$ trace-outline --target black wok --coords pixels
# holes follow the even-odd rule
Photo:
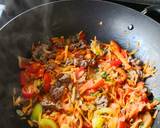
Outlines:
[[[87,33],[88,39],[96,35],[98,39],[105,41],[113,39],[119,42],[124,48],[128,48],[129,50],[137,48],[137,42],[140,42],[140,49],[137,54],[138,57],[145,61],[149,61],[148,60],[154,64],[158,70],[157,74],[154,78],[150,78],[147,82],[148,86],[151,90],[155,97],[160,97],[160,81],[159,77],[160,69],[160,25],[156,22],[148,17],[138,12],[126,7],[116,4],[108,2],[96,1],[90,1],[83,0],[79,1],[69,1],[53,2],[36,7],[25,12],[21,14],[9,22],[1,28],[0,33],[0,115],[0,128],[27,128],[27,125],[17,117],[14,110],[12,106],[12,91],[14,87],[20,87],[18,80],[18,73],[19,71],[17,61],[17,55],[25,56],[29,56],[30,52],[31,44],[38,41],[46,41],[49,37],[57,35],[65,35],[63,36],[71,35],[83,30]],[[153,124],[156,128],[160,127],[158,120],[160,120],[160,113]],[[130,48],[127,47],[127,43],[130,43]]]

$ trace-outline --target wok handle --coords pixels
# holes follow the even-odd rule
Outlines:
[[[160,5],[153,5],[146,7],[141,13],[145,15],[149,13],[156,13],[160,15]]]
[[[151,5],[153,6],[146,7],[141,13],[150,17],[155,20],[159,23],[160,23],[160,17],[159,19],[160,15],[160,5]]]

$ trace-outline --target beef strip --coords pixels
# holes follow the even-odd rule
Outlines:
[[[73,43],[69,46],[69,50],[72,51],[75,49],[82,49],[86,48],[87,45],[86,44],[84,41],[80,40],[81,41]]]
[[[55,83],[51,88],[50,90],[50,94],[54,101],[59,101],[57,100],[61,99],[62,95],[63,97],[64,91],[67,85],[69,85],[69,84],[71,81],[71,76],[67,74],[59,74],[57,77],[57,81]]]
[[[99,108],[103,107],[107,107],[108,105],[108,100],[106,96],[100,96],[102,97],[97,97],[95,101],[96,106]]]
[[[58,80],[61,82],[65,83],[69,83],[71,80],[71,76],[68,74],[62,74],[61,77],[60,76]]]
[[[59,101],[57,100],[61,99],[62,95],[63,97],[65,86],[64,87],[63,85],[59,87],[55,86],[51,87],[50,92],[50,94],[54,101]]]
[[[40,103],[43,107],[45,111],[52,112],[54,110],[60,110],[61,108],[60,104],[58,103],[60,102],[56,102],[56,103],[51,100],[48,98],[43,98],[41,102]]]
[[[55,55],[56,51],[55,50],[51,50],[50,52],[48,45],[46,44],[40,44],[33,46],[34,48],[32,50],[32,58],[36,61],[41,61],[45,63],[45,61],[46,63],[48,59],[55,58],[56,53]]]
[[[84,67],[92,66],[91,67],[97,66],[96,65],[96,60],[94,59],[90,59],[86,60],[88,59],[78,58],[72,58],[74,59],[70,58],[67,58],[66,63],[65,61],[65,65],[73,65],[77,67],[81,67],[79,66]]]

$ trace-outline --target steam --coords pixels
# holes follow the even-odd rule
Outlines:
[[[4,4],[6,5],[6,9],[8,14],[10,15],[14,15],[14,16],[19,14],[24,11],[38,5],[46,3],[53,1],[56,1],[54,0],[5,0]]]
[[[11,23],[10,23],[0,31],[0,100],[1,98],[0,112],[3,116],[3,118],[0,122],[0,126],[4,128],[14,127],[16,126],[20,126],[21,121],[15,118],[15,114],[13,110],[12,102],[13,88],[17,88],[20,87],[19,80],[19,76],[18,61],[17,57],[18,55],[26,57],[31,48],[32,43],[35,41],[40,41],[37,39],[40,39],[44,35],[48,35],[48,20],[43,20],[49,18],[48,17],[48,8],[42,9],[47,13],[40,12],[42,13],[42,17],[36,14],[32,15],[32,17],[29,13],[25,18],[23,17],[20,22],[16,20]],[[12,17],[17,15],[28,9],[38,5],[43,4],[47,2],[51,2],[51,0],[5,0],[5,6],[6,4],[5,12],[7,16]],[[38,24],[38,26],[36,22],[34,21],[37,20]],[[6,123],[6,121],[7,120],[10,122]],[[0,13],[1,11],[1,5],[0,7]],[[41,27],[36,27],[39,26]]]

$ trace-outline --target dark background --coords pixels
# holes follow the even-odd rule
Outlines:
[[[11,19],[17,15],[28,9],[38,5],[53,1],[57,1],[55,0],[0,0],[0,27],[4,25],[7,21]],[[110,1],[115,2],[132,8],[138,10],[136,11],[141,11],[146,7],[150,6],[151,5],[160,5],[160,0],[107,0]],[[152,13],[148,14],[148,15],[155,19],[159,21],[160,19],[160,15],[153,13],[155,14]]]

